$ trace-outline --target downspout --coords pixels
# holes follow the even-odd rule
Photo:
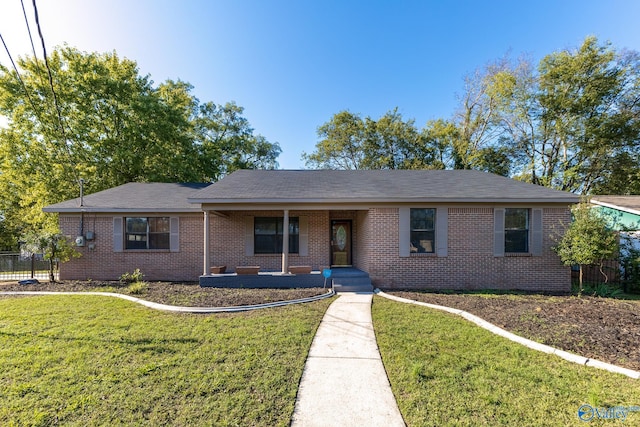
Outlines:
[[[80,207],[83,208],[84,206],[84,179],[80,178],[79,180],[80,188]],[[80,223],[79,230],[79,236],[83,236],[84,234],[84,209],[81,209]]]

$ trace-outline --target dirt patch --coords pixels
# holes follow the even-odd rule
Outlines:
[[[502,328],[532,340],[584,356],[640,371],[640,301],[624,300],[584,296],[580,297],[572,296],[465,294],[446,294],[400,291],[389,291],[388,293],[405,298],[464,310],[480,317]]]
[[[10,283],[0,284],[0,291],[82,291],[115,292],[129,295],[150,301],[164,304],[194,307],[220,307],[250,305],[292,300],[314,296],[326,293],[328,289],[316,288],[278,289],[229,289],[205,287],[200,287],[198,283],[146,282],[147,286],[140,289],[118,282],[104,282],[64,281],[56,283],[43,283],[31,285],[20,285],[16,283]]]

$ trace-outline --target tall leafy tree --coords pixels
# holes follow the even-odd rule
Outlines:
[[[317,133],[320,139],[317,143],[313,153],[303,153],[303,158],[307,166],[320,169],[335,169],[354,170],[366,168],[365,164],[366,160],[364,151],[365,143],[365,121],[358,115],[345,110],[333,115],[330,120],[319,127]]]
[[[431,168],[435,157],[435,150],[429,146],[424,134],[416,128],[414,119],[404,120],[396,107],[377,120],[366,118],[365,134],[366,136],[364,150],[366,158],[365,163],[368,169],[422,169]]]
[[[476,71],[465,79],[465,90],[460,99],[460,105],[450,120],[439,119],[427,123],[423,129],[418,130],[413,120],[404,120],[396,108],[379,119],[364,118],[346,111],[338,113],[318,129],[319,141],[314,152],[303,156],[309,167],[348,169],[423,168],[476,169],[512,177],[528,182],[577,193],[601,193],[637,194],[640,190],[640,56],[635,52],[618,52],[608,43],[599,43],[595,37],[587,37],[579,48],[552,53],[541,60],[537,67],[524,58],[515,61],[505,58]]]
[[[541,175],[544,184],[565,190],[587,193],[600,181],[608,175],[616,158],[629,150],[638,153],[640,108],[637,104],[639,92],[629,93],[635,91],[629,86],[637,85],[638,75],[634,75],[609,44],[600,45],[594,37],[588,37],[580,48],[573,52],[565,51],[554,53],[544,58],[539,65],[539,91],[537,95],[540,111],[539,124],[544,130],[543,137],[537,147],[542,157]],[[636,106],[628,100],[629,95],[635,102]]]
[[[543,58],[536,69],[526,60],[511,61],[505,60],[490,66],[467,80],[467,88],[455,120],[461,137],[453,142],[454,168],[474,168],[509,174],[526,181],[563,190],[582,193],[609,191],[626,193],[638,191],[637,162],[640,152],[640,62],[636,52],[618,52],[608,43],[600,44],[595,37],[588,37],[579,48],[552,53]]]
[[[455,164],[457,156],[455,145],[460,137],[460,130],[452,121],[441,119],[428,121],[422,130],[422,134],[426,145],[433,151],[433,159],[430,165],[431,169],[439,169],[452,168]]]
[[[318,128],[318,135],[321,139],[316,145],[316,150],[310,154],[302,154],[308,167],[338,169],[420,169],[441,167],[437,160],[437,151],[425,134],[416,127],[414,120],[405,120],[396,108],[386,113],[377,120],[370,117],[363,118],[346,110],[336,114],[329,121]]]
[[[136,62],[118,57],[116,53],[88,53],[66,46],[52,52],[48,59],[53,83],[53,91],[43,62],[31,57],[18,60],[20,75],[0,64],[0,114],[8,124],[0,130],[0,217],[4,230],[47,229],[52,232],[56,229],[55,217],[42,214],[41,207],[78,195],[80,178],[86,182],[85,192],[93,192],[132,181],[174,182],[179,181],[213,181],[238,168],[275,168],[280,150],[279,146],[254,133],[240,107],[232,103],[220,107],[211,102],[202,104],[191,94],[192,86],[186,82],[169,80],[156,86],[149,76],[140,75]]]
[[[237,169],[275,169],[278,165],[276,160],[281,151],[279,145],[270,143],[262,135],[254,135],[254,131],[247,119],[242,116],[243,108],[232,102],[222,105],[217,105],[212,102],[208,102],[199,106],[194,120],[196,145],[202,154],[199,172],[204,175],[200,180],[217,180],[223,176]]]
[[[465,78],[465,90],[460,99],[460,104],[453,120],[457,128],[457,137],[451,141],[452,162],[451,169],[493,169],[502,171],[503,166],[498,167],[490,162],[502,163],[506,159],[498,157],[503,150],[496,147],[502,130],[499,125],[499,109],[504,100],[504,85],[510,83],[510,74],[507,61],[503,60],[479,70]]]

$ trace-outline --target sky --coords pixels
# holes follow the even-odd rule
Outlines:
[[[281,169],[305,169],[302,152],[312,153],[318,140],[317,128],[343,109],[376,119],[397,107],[405,120],[413,118],[420,129],[428,120],[452,118],[464,89],[464,77],[506,55],[515,58],[525,55],[535,63],[545,56],[564,49],[575,50],[589,34],[620,49],[640,50],[640,0],[540,0],[481,1],[463,0],[381,1],[317,0],[36,0],[40,23],[48,52],[65,43],[86,52],[115,52],[137,62],[141,75],[149,75],[157,84],[168,79],[187,81],[194,86],[192,93],[202,102],[221,104],[232,101],[241,106],[255,132],[280,145],[282,152],[278,161]],[[13,58],[33,54],[20,0],[0,0],[0,32]],[[22,0],[33,35],[37,37],[32,0]],[[10,67],[8,53],[0,46],[0,63]],[[36,54],[42,59],[42,47],[36,37]]]

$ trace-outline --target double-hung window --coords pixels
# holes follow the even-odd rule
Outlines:
[[[125,249],[170,249],[170,217],[127,217],[125,220],[126,225],[125,232]]]
[[[529,209],[523,208],[505,208],[504,225],[504,253],[529,253]]]
[[[282,253],[283,241],[283,227],[284,221],[282,217],[256,217],[254,220],[254,254],[275,254]],[[289,253],[299,254],[299,221],[297,217],[293,217],[289,219]]]
[[[435,233],[436,209],[432,208],[412,208],[410,211],[410,253],[435,253]]]

